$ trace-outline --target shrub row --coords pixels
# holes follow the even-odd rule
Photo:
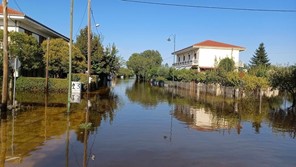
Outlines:
[[[45,78],[33,77],[19,77],[16,82],[16,90],[22,92],[22,91],[31,92],[45,92],[46,86],[46,80]],[[64,93],[68,92],[68,79],[50,78],[49,77],[48,84],[48,90],[49,92]],[[82,84],[82,91],[86,91],[87,89],[87,83],[88,79],[86,74],[73,74],[72,77],[72,81],[80,81]],[[91,88],[92,89],[98,88],[98,77],[96,76],[90,76],[94,79],[92,79]]]

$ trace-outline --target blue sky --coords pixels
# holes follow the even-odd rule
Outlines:
[[[171,34],[176,34],[176,50],[178,50],[208,39],[240,46],[245,47],[246,51],[241,52],[240,58],[244,63],[248,63],[261,42],[265,44],[266,51],[272,64],[279,65],[296,64],[296,13],[259,12],[224,10],[154,5],[126,2],[119,0],[92,0],[92,10],[93,12],[92,25],[96,23],[101,24],[97,30],[93,26],[93,32],[103,35],[103,44],[106,46],[113,43],[118,47],[120,56],[126,60],[130,57],[132,53],[139,53],[149,49],[158,50],[161,54],[163,58],[163,63],[168,63],[170,66],[174,59],[171,54],[173,51],[173,42],[168,42],[167,39]],[[8,7],[21,11],[28,16],[45,25],[69,37],[70,23],[70,0],[9,0]],[[244,8],[296,10],[296,0],[198,0],[140,0],[151,2],[176,4],[223,7]],[[74,0],[74,17],[73,38],[75,39],[81,29],[87,25],[87,0]]]

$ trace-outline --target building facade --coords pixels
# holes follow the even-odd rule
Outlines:
[[[206,40],[206,41],[201,42],[188,47],[177,51],[172,53],[175,57],[174,58],[174,62],[176,62],[172,65],[177,69],[190,69],[192,68],[197,69],[200,71],[206,70],[208,69],[212,69],[216,67],[222,59],[227,58],[227,57],[233,59],[235,63],[235,67],[237,68],[242,66],[242,64],[239,59],[239,54],[240,52],[245,50],[245,48],[243,47],[233,45],[214,41],[210,40]]]
[[[13,9],[9,8],[7,8],[8,22],[8,31],[23,32],[36,38],[39,43],[41,43],[48,38],[61,38],[69,42],[69,38],[59,33],[39,22],[27,16],[23,13]],[[3,7],[4,6],[0,5],[0,29],[3,29]]]

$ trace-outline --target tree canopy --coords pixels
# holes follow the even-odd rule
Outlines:
[[[116,74],[120,67],[120,58],[116,55],[118,54],[118,50],[114,44],[112,46],[110,45],[106,47],[104,53],[103,51],[103,55],[100,55],[94,56],[96,59],[92,61],[92,68],[94,73],[101,76],[102,77],[107,77],[105,76]]]
[[[119,69],[121,64],[120,60],[121,60],[119,56],[118,55],[118,50],[115,45],[116,44],[108,45],[108,46],[104,48],[101,41],[101,37],[100,36],[95,34],[91,34],[91,69],[90,74],[95,74],[100,76],[101,81],[105,81],[106,78],[111,75],[116,74]],[[81,30],[79,35],[77,36],[75,45],[81,52],[84,55],[86,62],[88,58],[87,43],[88,26]]]
[[[162,62],[162,58],[159,52],[155,50],[145,50],[144,52],[140,53],[133,53],[127,62],[127,67],[132,70],[133,70],[137,78],[148,79],[149,71],[151,71],[153,68],[160,67]]]
[[[68,68],[69,66],[69,47],[68,43],[64,40],[60,38],[56,38],[58,39],[50,39],[49,42],[48,58],[49,62],[49,74],[54,77],[66,77],[69,70]],[[74,46],[73,45],[72,52],[73,50],[72,57],[72,72],[77,73],[84,72],[86,69],[86,63],[85,58],[81,53],[79,49]],[[42,48],[44,53],[43,60],[45,63],[46,61],[47,45],[47,40],[44,40],[42,44]]]
[[[219,62],[218,67],[218,69],[221,70],[228,72],[230,72],[234,70],[235,68],[235,63],[233,59],[227,57],[223,59]]]
[[[277,88],[281,91],[287,91],[291,96],[292,94],[293,101],[293,105],[295,108],[296,104],[296,65],[288,67],[283,67],[279,68],[272,72],[272,73],[270,77],[270,82],[272,87]]]

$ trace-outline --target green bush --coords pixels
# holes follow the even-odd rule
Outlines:
[[[46,80],[45,78],[33,77],[19,77],[16,82],[16,87],[17,91],[36,92],[45,92],[46,86]],[[50,78],[49,77],[48,88],[49,92],[53,92],[60,93],[64,92],[64,93],[68,92],[68,79]],[[82,91],[86,91],[87,89],[87,84],[88,80],[86,74],[72,74],[72,81],[80,81],[82,84]],[[98,89],[98,83],[99,79],[98,76],[92,75],[91,78],[92,76],[91,90]]]
[[[19,77],[16,82],[16,89],[17,91],[21,91],[38,92],[44,92],[45,88],[45,78],[29,77]]]
[[[46,80],[45,78],[33,77],[21,77],[17,79],[16,83],[16,87],[17,91],[38,92],[44,92],[46,87]],[[50,78],[48,84],[48,88],[50,92],[67,92],[68,90],[68,80],[66,79],[62,79]]]

